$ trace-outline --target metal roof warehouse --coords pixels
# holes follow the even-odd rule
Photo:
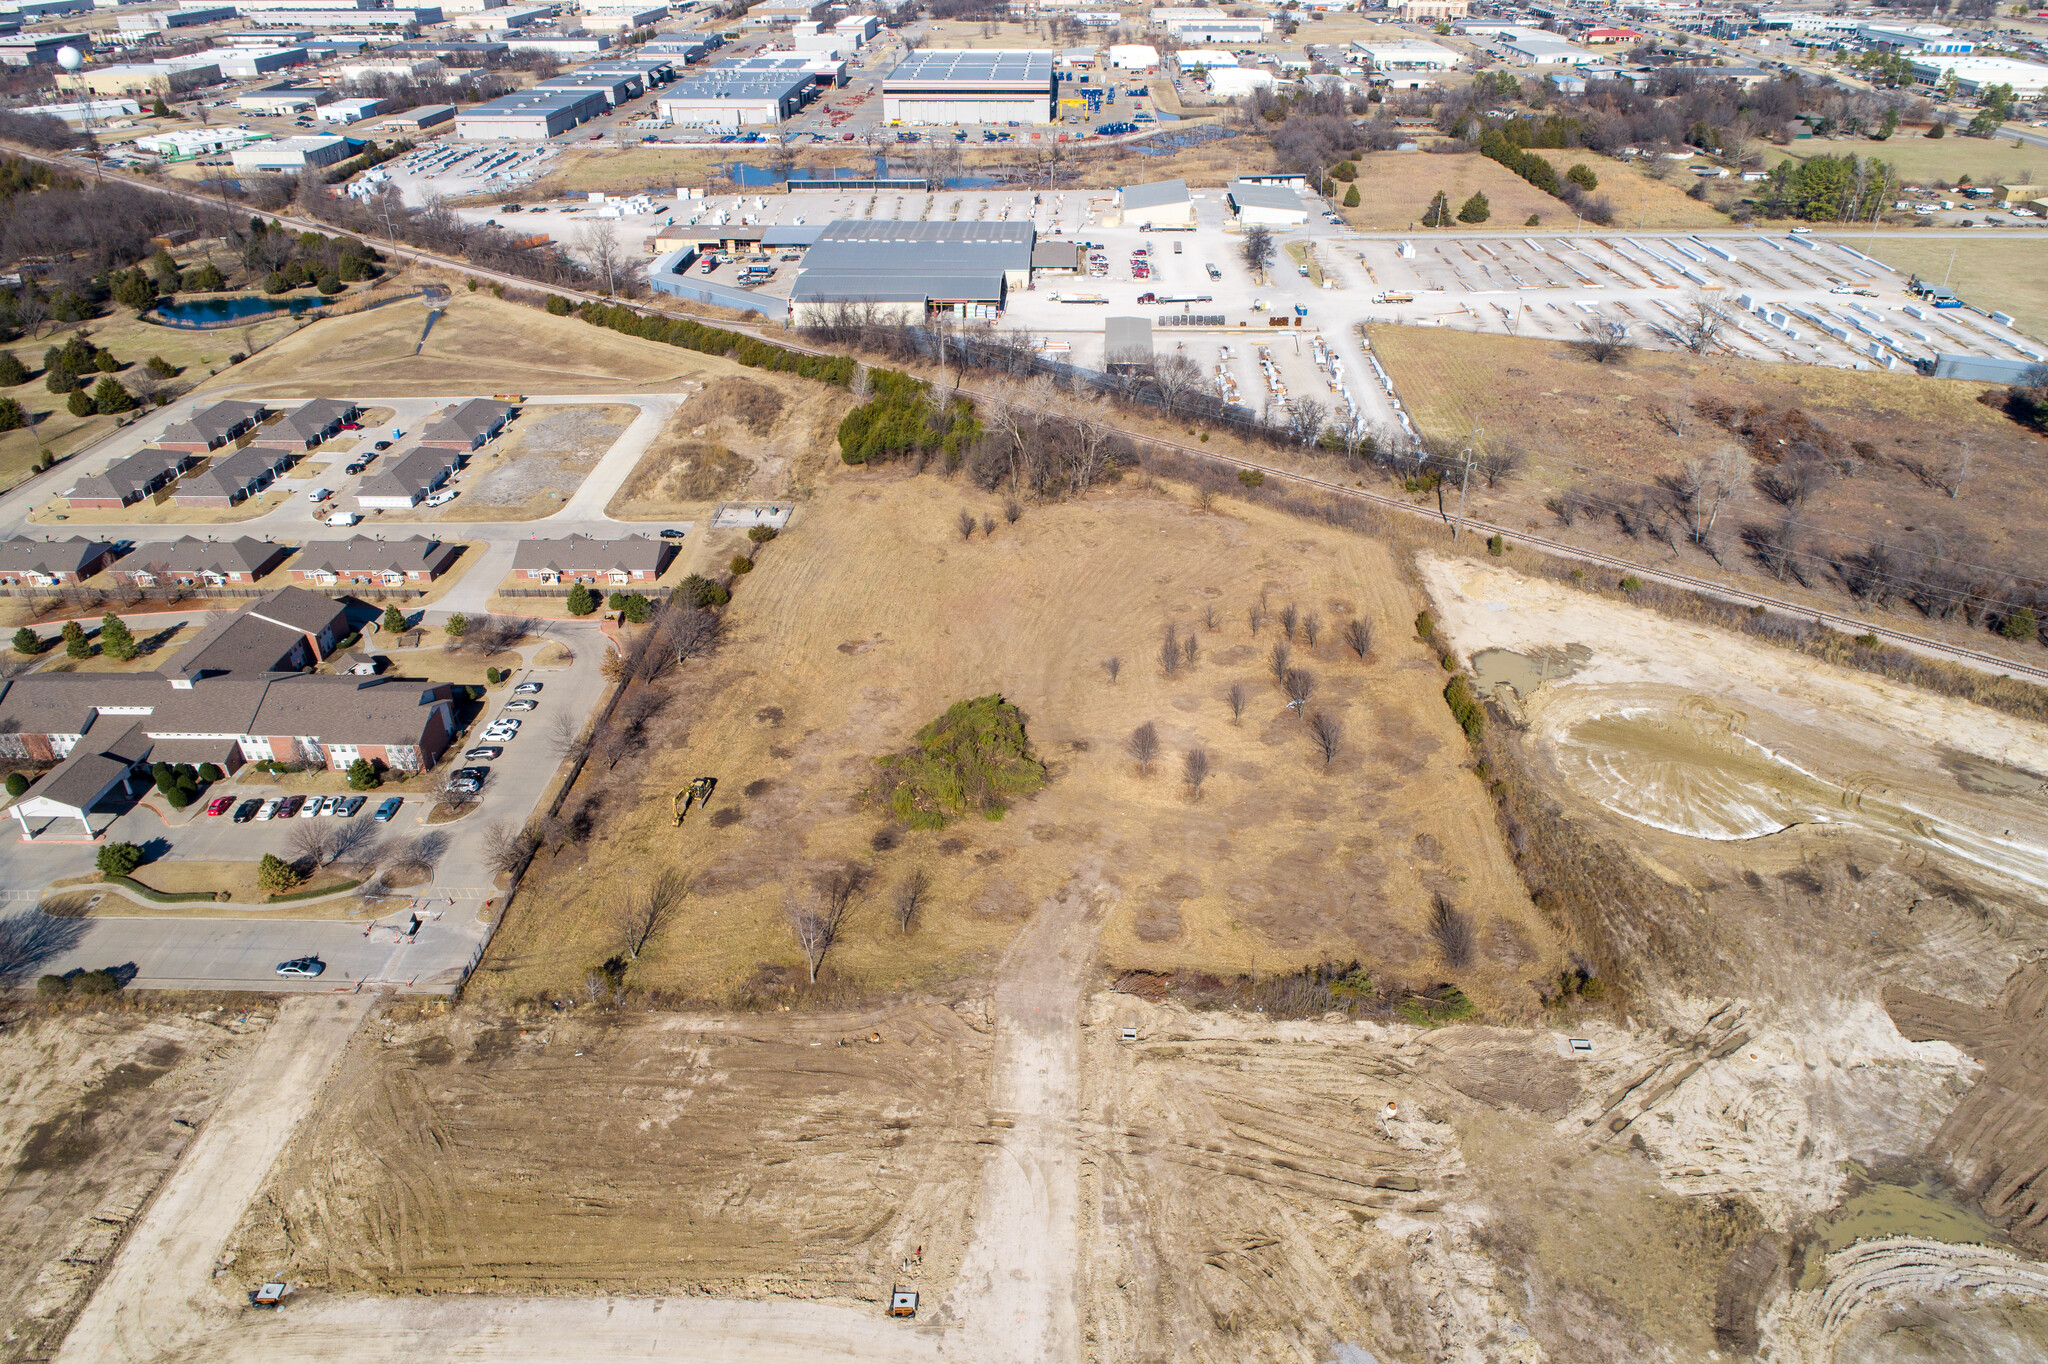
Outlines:
[[[801,110],[817,84],[809,59],[789,58],[781,61],[748,63],[728,62],[698,71],[676,82],[657,100],[660,111],[678,126],[741,126],[777,123]]]
[[[994,317],[1006,301],[1008,289],[1028,287],[1036,229],[1028,223],[841,221],[830,224],[806,253],[792,289],[791,308],[816,313],[841,305],[872,306],[884,316],[918,322],[933,310],[973,317]]]
[[[600,88],[583,91],[567,90],[518,92],[457,113],[456,133],[459,138],[486,140],[543,140],[571,129],[608,111],[606,96]]]
[[[911,53],[883,79],[884,117],[888,123],[946,124],[1014,121],[1041,124],[1053,121],[1056,53],[1049,49],[927,49]]]

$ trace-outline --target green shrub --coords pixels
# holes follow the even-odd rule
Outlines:
[[[1441,985],[1427,992],[1408,996],[1396,1007],[1403,1017],[1420,1026],[1435,1027],[1473,1017],[1477,1011],[1476,1007],[1464,993],[1453,986]]]
[[[757,545],[766,543],[776,538],[778,533],[774,528],[761,525],[757,525],[748,529],[748,537],[750,541]]]
[[[1496,533],[1488,538],[1487,547],[1489,555],[1499,557],[1504,554],[1506,547],[1504,539],[1501,535]]]
[[[1485,718],[1483,709],[1472,694],[1464,676],[1460,674],[1452,677],[1442,693],[1456,720],[1464,731],[1469,742],[1476,744],[1480,742],[1484,733]]]
[[[2038,621],[2035,613],[2030,607],[2020,606],[2005,615],[1999,626],[2000,632],[2005,638],[2018,641],[2036,638],[2038,634]]]
[[[225,773],[222,768],[215,764],[209,762],[200,766],[198,770],[198,778],[202,783],[210,785],[224,779]]]
[[[1416,637],[1427,643],[1433,636],[1433,621],[1428,612],[1418,612],[1414,625]]]
[[[1540,214],[1531,213],[1525,221],[1524,227],[1535,227],[1540,225]]]
[[[993,694],[953,704],[943,716],[919,730],[912,750],[881,759],[884,788],[897,819],[912,828],[935,829],[971,811],[999,818],[1012,798],[1033,794],[1045,784],[1045,766],[1031,753],[1022,713],[999,695]]]
[[[18,799],[26,793],[30,784],[28,777],[24,774],[19,772],[8,773],[5,783],[6,792],[9,797]]]
[[[570,588],[566,600],[566,608],[571,615],[580,617],[589,615],[596,611],[599,605],[598,600],[585,584],[577,583]]]
[[[722,585],[700,575],[692,574],[681,585],[682,596],[692,605],[699,608],[722,607],[730,602],[731,596],[729,589]]]
[[[45,974],[38,979],[37,986],[38,997],[45,1000],[61,999],[69,993],[70,983],[64,976],[55,974]]]
[[[336,274],[324,274],[318,279],[316,287],[318,292],[326,296],[338,295],[346,287]]]
[[[94,358],[94,367],[100,374],[109,375],[117,373],[122,367],[119,361],[109,351],[99,350]]]
[[[28,415],[17,399],[10,397],[0,397],[0,432],[21,429],[28,425]]]
[[[82,389],[73,389],[69,393],[66,403],[67,410],[74,416],[82,418],[93,415],[98,411],[92,396]]]
[[[1238,475],[1238,480],[1245,488],[1255,488],[1261,486],[1266,481],[1263,471],[1255,469],[1242,469]]]
[[[1634,575],[1625,575],[1619,581],[1618,586],[1623,592],[1632,594],[1640,591],[1642,587],[1642,581]]]
[[[548,295],[545,304],[546,311],[553,316],[565,316],[574,310],[568,299],[555,295]]]
[[[12,351],[0,351],[0,386],[13,387],[24,383],[31,377],[28,369]]]
[[[92,647],[81,625],[76,621],[67,621],[62,628],[61,636],[65,644],[67,657],[82,660],[91,657]]]
[[[497,667],[487,667],[486,672],[487,685],[496,686],[502,681],[503,675]]]
[[[741,576],[751,572],[755,566],[753,560],[742,554],[735,554],[729,562],[728,569],[735,576]]]
[[[258,878],[259,886],[267,892],[273,894],[288,892],[297,887],[303,879],[293,865],[267,852],[259,863]]]
[[[357,791],[372,789],[380,785],[380,780],[373,765],[366,759],[358,758],[351,763],[347,770],[347,778],[350,788]]]
[[[145,362],[144,369],[153,376],[160,379],[168,379],[174,377],[179,373],[178,369],[160,355],[153,355]]]
[[[274,271],[266,277],[263,286],[265,292],[273,295],[280,294],[290,291],[293,286],[292,281],[283,273]]]
[[[47,642],[32,628],[27,625],[18,628],[12,639],[12,647],[15,652],[26,657],[40,654],[47,646]]]
[[[123,842],[104,845],[98,851],[96,858],[97,871],[108,876],[128,876],[144,862],[144,854],[136,844]]]
[[[115,993],[121,988],[121,981],[112,971],[105,969],[78,972],[69,978],[70,993],[87,996],[100,996]]]

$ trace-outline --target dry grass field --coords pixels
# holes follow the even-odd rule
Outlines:
[[[1410,636],[1419,599],[1379,543],[1244,507],[1203,514],[1167,493],[1130,488],[1027,513],[963,543],[954,521],[962,509],[995,515],[992,497],[931,476],[840,470],[829,475],[737,589],[726,648],[689,668],[642,764],[589,772],[575,798],[597,801],[596,836],[530,873],[472,987],[495,1001],[581,991],[588,973],[616,949],[613,908],[655,866],[676,865],[692,878],[686,909],[632,966],[627,982],[682,997],[722,999],[790,981],[800,959],[783,923],[784,899],[808,895],[812,876],[852,860],[874,867],[878,885],[830,966],[853,989],[909,990],[983,969],[1034,909],[1085,868],[1121,888],[1101,939],[1111,966],[1269,972],[1354,956],[1395,980],[1429,983],[1443,971],[1423,925],[1438,892],[1471,915],[1485,950],[1456,980],[1488,1007],[1513,1013],[1534,999],[1521,978],[1553,970],[1560,947],[1522,892],[1446,706],[1436,658]],[[1021,708],[1052,781],[998,822],[969,817],[938,831],[901,830],[871,798],[877,758],[899,750],[955,700],[998,691]],[[1252,637],[1245,613],[1264,594],[1275,613],[1291,602],[1321,618],[1316,647],[1297,636],[1294,660],[1317,678],[1311,707],[1341,720],[1344,746],[1328,771],[1266,670],[1277,624]],[[933,901],[908,935],[890,922],[890,893],[920,867],[933,879]],[[699,774],[720,779],[712,809],[672,828],[669,797]],[[1197,639],[1198,661],[1168,677],[1157,660],[1167,624]],[[1145,775],[1125,752],[1126,738],[1143,723],[1156,725],[1162,752]],[[1338,634],[1352,618],[1369,622],[1375,643],[1365,663],[1345,652]],[[1197,801],[1181,782],[1184,753],[1206,750],[1212,774]],[[696,552],[719,562],[732,549],[702,533]],[[1249,697],[1239,724],[1225,699],[1233,682]]]
[[[1474,478],[1471,504],[1488,520],[1655,562],[1676,560],[1686,571],[1714,575],[1717,565],[1678,534],[1675,549],[1646,535],[1631,540],[1611,513],[1616,504],[1670,505],[1658,478],[1675,475],[1687,461],[1734,457],[1741,476],[1719,519],[1727,570],[1758,574],[1737,536],[1743,525],[1779,522],[1786,510],[1754,485],[1755,463],[1734,433],[1693,410],[1702,401],[1803,413],[1840,439],[1850,473],[1827,478],[1799,509],[1810,577],[1825,584],[1830,557],[1883,540],[1911,558],[1929,544],[1982,567],[1994,587],[2004,573],[2048,574],[2048,555],[2030,529],[2048,515],[2048,501],[2027,475],[2041,457],[2042,441],[1977,399],[1987,385],[1918,377],[1637,350],[1621,365],[1600,366],[1558,341],[1484,336],[1436,328],[1375,327],[1372,342],[1424,433],[1450,440],[1480,426],[1486,447],[1522,451],[1524,468],[1495,489]],[[1564,528],[1549,503],[1570,487],[1601,498],[1603,509]],[[1939,483],[1968,450],[1970,472],[1954,498]],[[1976,647],[1998,647],[1987,631],[1970,631]],[[1683,408],[1682,436],[1665,423]]]
[[[1957,136],[1953,129],[1944,139],[1928,140],[1920,130],[1902,129],[1889,140],[1801,138],[1788,148],[1765,147],[1766,164],[1825,155],[1878,159],[1892,165],[1907,183],[1931,185],[1938,180],[1952,184],[1967,174],[1975,184],[2039,183],[2039,175],[2048,174],[2048,150],[2035,145],[2015,146],[2012,138],[1975,139]]]
[[[1615,210],[1614,228],[1621,230],[1640,228],[1724,228],[1731,225],[1730,218],[1707,203],[1688,197],[1696,178],[1681,166],[1662,182],[1633,165],[1584,150],[1539,151],[1562,173],[1577,164],[1585,164],[1594,172],[1599,184],[1595,194],[1607,196]],[[1571,218],[1569,208],[1556,201],[1559,218],[1545,214],[1545,223],[1556,225]]]
[[[1987,310],[2001,310],[2012,316],[2020,328],[2037,339],[2048,340],[2048,271],[2040,267],[2048,252],[2048,241],[1990,237],[1974,238],[1958,232],[1956,241],[1921,238],[1880,238],[1874,248],[1868,240],[1850,239],[1852,244],[1903,271],[1913,272],[1934,283],[1945,282],[1968,302]],[[2043,161],[2048,164],[2048,151],[2043,152]]]
[[[1351,226],[1368,230],[1416,230],[1435,193],[1445,191],[1454,212],[1475,192],[1485,192],[1492,212],[1488,221],[1476,229],[1457,223],[1459,229],[1506,232],[1519,231],[1533,213],[1545,229],[1571,228],[1575,220],[1570,207],[1491,160],[1476,153],[1446,154],[1385,152],[1357,159],[1360,207],[1340,210]],[[1695,227],[1727,224],[1724,216],[1684,195],[1685,185],[1663,186],[1611,161],[1581,153],[1560,154],[1562,167],[1581,160],[1593,165],[1602,189],[1615,203],[1618,222],[1633,228],[1646,212],[1652,227]]]

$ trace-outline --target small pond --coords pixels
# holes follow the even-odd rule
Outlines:
[[[261,319],[280,312],[287,312],[294,316],[326,305],[329,300],[315,296],[283,297],[272,298],[252,295],[195,299],[159,305],[146,314],[147,320],[174,327],[202,328]]]

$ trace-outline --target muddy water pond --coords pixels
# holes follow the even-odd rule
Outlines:
[[[1953,1244],[2001,1246],[2008,1240],[2000,1230],[1935,1183],[1924,1179],[1911,1185],[1872,1181],[1818,1220],[1813,1229],[1817,1242],[1808,1249],[1798,1285],[1802,1290],[1818,1287],[1824,1279],[1825,1256],[1860,1241],[1907,1236]]]
[[[1519,700],[1526,702],[1543,683],[1570,677],[1593,656],[1591,651],[1580,645],[1568,645],[1561,649],[1536,650],[1526,654],[1502,648],[1487,649],[1474,654],[1471,662],[1476,690],[1483,695],[1494,695],[1502,685],[1511,689]]]

